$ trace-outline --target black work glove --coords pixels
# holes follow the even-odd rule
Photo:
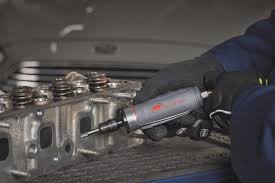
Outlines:
[[[205,90],[203,80],[205,73],[212,71],[218,73],[223,72],[222,66],[212,56],[208,55],[203,55],[203,56],[190,60],[169,65],[168,67],[160,71],[152,78],[146,81],[141,90],[136,97],[134,101],[135,104],[143,102],[155,97],[171,91],[192,86],[198,86],[202,91]],[[205,113],[201,111],[196,111],[191,114],[174,120],[165,124],[149,129],[144,130],[145,135],[146,135],[152,140],[156,141],[160,140],[164,137],[172,137],[176,135],[185,135],[186,127],[191,127],[200,118],[204,118]]]
[[[213,91],[205,101],[205,109],[209,115],[209,117],[215,121],[218,126],[222,131],[227,133],[229,132],[231,113],[234,102],[242,92],[252,87],[257,86],[261,86],[259,81],[260,77],[254,72],[241,72],[235,71],[237,72],[227,72],[219,74],[215,78],[211,76],[213,80],[212,81],[211,86],[215,88]],[[207,73],[205,77],[207,76],[212,73]],[[208,79],[209,83],[211,82],[210,79]]]

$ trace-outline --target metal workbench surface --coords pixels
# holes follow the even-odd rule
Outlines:
[[[68,183],[109,182],[139,182],[151,180],[158,180],[164,178],[201,172],[229,167],[230,151],[227,147],[221,147],[224,145],[228,145],[228,140],[226,137],[213,135],[211,139],[219,143],[219,145],[204,141],[193,141],[187,138],[180,138],[166,139],[159,142],[153,142],[146,140],[144,144],[134,147],[116,152],[111,152],[107,154],[92,158],[88,160],[71,165],[49,174],[27,181],[27,183],[44,183],[48,182],[55,183]]]

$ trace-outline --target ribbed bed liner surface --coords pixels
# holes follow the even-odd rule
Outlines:
[[[138,146],[104,155],[68,166],[46,175],[45,175],[26,182],[29,183],[69,183],[112,182],[137,182],[157,179],[165,177],[192,173],[229,166],[230,153],[229,149],[218,146],[207,142],[199,141],[192,141],[187,138],[175,138],[171,139],[166,139],[158,143],[147,141],[143,144]]]

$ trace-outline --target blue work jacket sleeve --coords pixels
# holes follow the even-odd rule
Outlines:
[[[239,178],[245,183],[263,182],[267,183],[271,182],[275,182],[275,85],[271,85],[267,87],[257,87],[247,90],[238,97],[234,104],[232,114],[231,136],[232,154],[232,165]],[[274,69],[275,65],[275,10],[273,10],[269,18],[255,23],[248,28],[243,35],[231,39],[211,49],[208,53],[216,58],[221,64],[225,71],[255,71],[267,77],[273,69],[273,80],[275,77]]]
[[[256,71],[264,76],[268,75],[275,64],[275,53],[274,49],[275,39],[275,10],[273,10],[269,18],[255,23],[248,28],[243,35],[233,38],[218,45],[208,51],[209,54],[214,56],[221,64],[224,67],[225,71]]]
[[[268,183],[275,182],[275,86],[273,85],[266,87],[258,87],[252,88],[246,91],[239,96],[233,106],[231,132],[232,132],[231,141],[232,165],[236,173],[241,180],[241,182],[257,183],[261,182]]]

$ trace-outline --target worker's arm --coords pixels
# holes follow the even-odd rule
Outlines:
[[[275,86],[270,86],[268,87],[254,87],[242,93],[236,100],[233,107],[232,116],[232,138],[231,136],[232,144],[232,163],[236,173],[242,182],[256,183],[261,182],[269,183],[274,182],[275,178],[275,102]]]
[[[273,10],[269,18],[258,22],[249,27],[243,35],[233,38],[211,49],[208,53],[212,55],[222,64],[225,71],[245,71],[252,70],[256,71],[266,77],[271,71],[275,64],[275,53],[274,49],[275,39],[275,10]]]
[[[256,71],[264,76],[268,75],[274,66],[275,61],[274,56],[275,28],[275,11],[273,11],[271,17],[256,23],[248,28],[244,35],[231,39],[215,47],[202,56],[189,61],[185,61],[170,65],[166,68],[158,73],[152,78],[145,83],[141,91],[137,96],[134,103],[139,103],[169,91],[190,86],[191,85],[198,85],[202,90],[206,89],[203,86],[203,76],[209,71],[214,71],[218,73],[225,71]],[[194,121],[193,116],[189,115],[174,122],[176,123],[169,123],[172,125],[166,126],[162,125],[151,129],[145,132],[151,140],[159,140],[164,136],[168,136],[170,137],[177,133],[178,128],[186,127],[187,121]],[[172,133],[168,134],[167,131]]]
[[[275,178],[275,111],[275,85],[265,86],[260,85],[260,83],[256,74],[252,72],[227,72],[219,75],[217,79],[215,89],[211,95],[206,100],[206,108],[210,113],[214,111],[222,111],[213,115],[212,116],[214,120],[216,116],[221,118],[226,116],[231,117],[231,151],[232,165],[241,182],[247,183],[266,182],[264,183],[274,182]],[[232,111],[232,116],[225,113],[223,111]]]
[[[274,182],[275,178],[275,91],[275,86],[267,87],[252,87],[238,96],[232,108],[231,128],[232,148],[232,163],[236,173],[242,182]],[[226,71],[244,71],[253,70],[267,77],[274,67],[275,59],[275,12],[274,10],[269,18],[258,22],[248,28],[244,35],[232,39],[211,49],[209,53],[215,57],[223,66]],[[270,75],[275,75],[274,70]],[[275,77],[271,76],[273,80]],[[223,83],[230,83],[225,81]]]
[[[255,86],[243,91],[235,100],[232,110],[231,126],[232,164],[235,171],[242,182],[256,183],[261,182],[274,182],[275,178],[275,91],[275,85],[265,87]],[[274,83],[275,75],[274,69],[275,59],[275,11],[273,11],[270,18],[258,22],[248,28],[244,35],[229,40],[215,47],[208,52],[216,58],[223,66],[224,70],[229,71],[249,71],[253,70],[265,76],[272,75],[271,78]],[[219,108],[223,108],[222,104],[231,103],[230,97],[225,96],[227,91],[233,90],[224,90],[221,95],[230,101],[221,102]],[[226,84],[237,82],[235,81],[231,82],[227,80],[220,82]],[[231,110],[229,107],[224,109]],[[229,88],[235,88],[230,85]]]

